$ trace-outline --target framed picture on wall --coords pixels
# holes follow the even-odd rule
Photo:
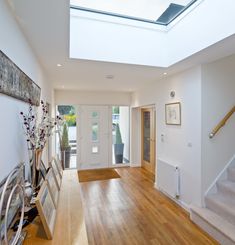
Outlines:
[[[165,120],[167,125],[181,125],[181,104],[180,102],[176,102],[174,103],[170,103],[165,105]]]

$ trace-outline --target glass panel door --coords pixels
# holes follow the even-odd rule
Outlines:
[[[109,123],[109,110],[108,106],[88,106],[84,105],[79,107],[79,132],[80,138],[79,142],[80,144],[80,148],[79,169],[94,169],[105,168],[109,167],[109,135],[110,137],[109,130],[110,130]]]
[[[155,112],[154,108],[148,108],[146,109],[142,109],[142,167],[154,174],[155,174]]]
[[[150,162],[150,136],[151,138],[150,131],[150,111],[144,111],[143,114],[143,157],[144,161],[149,162]]]

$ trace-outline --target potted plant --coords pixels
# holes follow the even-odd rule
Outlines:
[[[71,148],[69,144],[68,133],[68,127],[66,123],[64,123],[63,128],[61,142],[61,149],[62,157],[61,157],[63,164],[64,168],[69,168],[70,162],[70,154]]]
[[[120,130],[118,122],[116,125],[116,138],[114,146],[115,160],[116,163],[123,163],[123,157],[124,145],[122,141],[121,133]]]

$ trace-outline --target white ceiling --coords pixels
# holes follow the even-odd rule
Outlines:
[[[172,74],[198,64],[215,60],[222,57],[235,53],[235,36],[226,39],[177,64],[168,68],[161,68],[122,64],[70,59],[69,56],[69,6],[70,4],[68,0],[16,0],[7,0],[11,7],[12,11],[34,51],[48,78],[52,83],[54,88],[59,89],[99,90],[108,91],[134,91],[140,89],[148,83],[152,83],[164,76],[163,73],[167,71],[168,75]],[[113,75],[114,79],[107,79],[106,75]],[[62,67],[57,67],[58,63],[62,64]]]

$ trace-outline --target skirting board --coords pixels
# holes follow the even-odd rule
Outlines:
[[[141,167],[141,165],[139,164],[130,164],[130,167]]]
[[[165,192],[160,188],[158,186],[156,182],[154,184],[154,188],[155,188],[169,198],[185,210],[189,213],[190,213],[190,209],[189,205],[184,202],[183,201],[178,199],[178,200],[173,198]]]

